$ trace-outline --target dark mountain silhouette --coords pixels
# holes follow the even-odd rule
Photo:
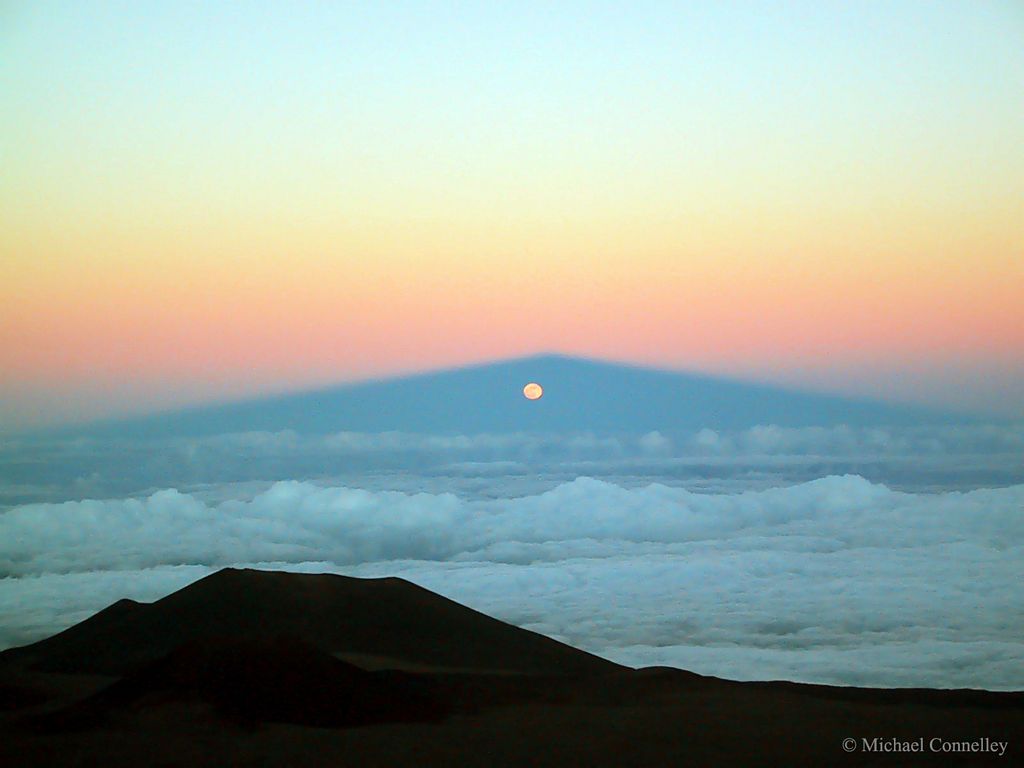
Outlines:
[[[310,391],[93,425],[74,432],[94,436],[156,437],[209,435],[233,432],[294,430],[303,433],[406,431],[416,433],[459,434],[592,431],[614,433],[632,433],[710,428],[740,429],[766,423],[782,426],[873,425],[900,425],[968,420],[921,408],[797,391],[722,378],[552,355],[545,355]],[[544,385],[544,398],[528,402],[520,389],[531,380]]]
[[[244,637],[254,641],[289,635],[325,653],[373,657],[381,665],[578,675],[620,670],[618,665],[535,633],[506,624],[399,578],[363,579],[327,574],[303,574],[227,569],[208,576],[150,605],[122,600],[65,631],[37,643],[1,653],[0,660],[44,671],[119,675],[157,661],[187,641],[216,636]]]
[[[883,757],[886,764],[948,764],[952,756],[972,763],[1019,763],[1024,694],[966,691],[858,689],[776,682],[738,683],[667,668],[628,669],[492,619],[398,579],[363,579],[227,569],[149,605],[124,600],[50,639],[0,655],[0,764],[64,766],[216,765],[267,766],[408,765],[422,766],[707,765],[860,765]],[[923,753],[868,753],[864,742],[876,738],[913,744],[924,738]],[[978,747],[968,755],[928,751],[932,741]],[[420,671],[371,670],[385,664],[421,666]]]

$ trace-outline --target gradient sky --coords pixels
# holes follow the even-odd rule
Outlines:
[[[1024,8],[1018,2],[592,3],[106,3],[6,2],[0,14],[0,430],[544,351],[577,353],[1024,417]]]

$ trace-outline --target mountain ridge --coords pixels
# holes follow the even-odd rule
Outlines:
[[[397,577],[367,579],[331,574],[311,574],[224,568],[150,604],[121,600],[64,631],[36,643],[0,652],[0,661],[45,671],[80,674],[121,674],[158,660],[182,643],[208,636],[243,636],[255,639],[287,634],[333,655],[372,655],[393,660],[400,665],[475,669],[496,672],[589,674],[617,670],[621,666],[545,636],[508,624]]]
[[[831,765],[863,763],[864,754],[847,754],[872,738],[979,746],[964,758],[1019,763],[1024,692],[850,688],[782,682],[736,682],[671,668],[629,669],[496,620],[398,578],[358,579],[334,575],[223,569],[151,604],[120,600],[67,631],[36,644],[0,653],[0,765],[136,766],[145,765],[334,766],[339,765],[494,766],[549,765]],[[352,639],[359,624],[374,630],[362,638],[387,655],[402,650],[408,658],[485,663],[428,669],[368,668],[335,654],[338,639]],[[94,669],[95,650],[119,653],[134,646],[148,651],[105,670]],[[887,763],[921,765],[921,749],[884,756]],[[63,657],[63,669],[38,669],[34,664],[53,654]],[[431,636],[448,650],[446,660],[431,652]],[[936,764],[948,764],[952,755],[933,749]],[[518,669],[499,671],[510,658]]]

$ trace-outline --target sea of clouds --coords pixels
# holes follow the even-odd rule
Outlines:
[[[155,600],[222,566],[240,565],[367,576],[397,575],[500,618],[633,666],[667,664],[734,679],[779,679],[861,685],[1024,689],[1024,475],[1024,426],[884,430],[758,428],[730,434],[704,430],[690,435],[452,436],[262,433],[152,442],[37,440],[0,444],[5,507],[0,508],[0,648],[31,642],[79,621],[120,597]]]

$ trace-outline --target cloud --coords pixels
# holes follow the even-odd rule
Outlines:
[[[21,505],[0,515],[0,602],[8,645],[59,629],[123,595],[150,600],[222,565],[261,564],[296,570],[330,570],[357,575],[401,575],[473,607],[630,664],[672,663],[727,677],[783,677],[829,683],[1024,688],[1024,612],[1017,581],[1024,556],[1024,486],[933,494],[900,492],[857,476],[830,476],[795,485],[734,493],[700,493],[656,482],[632,488],[585,476],[540,492],[483,499],[448,493],[410,493],[289,481],[275,483],[245,498],[208,499],[168,488],[140,498]]]
[[[829,477],[790,487],[737,494],[702,494],[657,483],[632,489],[584,476],[537,495],[481,502],[468,501],[450,493],[408,493],[321,486],[297,481],[278,482],[248,500],[231,499],[213,504],[173,489],[161,490],[143,499],[95,500],[19,506],[0,517],[0,573],[6,576],[186,564],[223,565],[244,561],[290,561],[323,560],[344,564],[403,559],[442,560],[467,557],[499,547],[583,547],[613,544],[673,545],[754,538],[798,542],[802,549],[810,540],[825,548],[910,547],[967,541],[998,550],[1023,544],[1019,511],[1024,501],[1024,486],[929,496],[899,493],[856,476]]]
[[[701,430],[671,434],[655,431],[637,435],[551,434],[426,435],[389,432],[375,434],[344,432],[327,435],[304,435],[293,431],[232,433],[198,438],[136,439],[60,438],[12,439],[0,443],[0,510],[27,503],[146,495],[165,487],[199,494],[231,484],[297,479],[314,480],[322,485],[353,485],[378,490],[452,490],[486,499],[503,495],[511,478],[517,478],[513,494],[535,494],[586,474],[630,487],[656,482],[714,492],[796,484],[828,475],[857,474],[896,489],[940,491],[1024,483],[1024,424],[1009,424],[909,427],[897,429],[837,427],[782,428],[771,424],[738,431]]]

